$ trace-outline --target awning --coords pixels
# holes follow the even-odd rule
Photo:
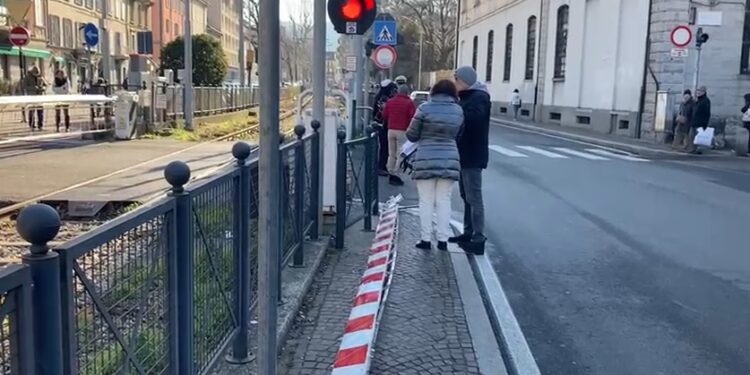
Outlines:
[[[23,54],[25,57],[45,59],[50,57],[51,53],[50,51],[31,48],[23,48]],[[0,47],[0,55],[15,56],[19,56],[19,51],[18,47],[14,47],[10,48],[6,47]]]

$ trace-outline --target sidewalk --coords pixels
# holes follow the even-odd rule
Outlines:
[[[390,287],[381,306],[381,315],[370,359],[370,374],[476,374],[497,375],[506,374],[504,364],[465,254],[456,248],[449,252],[419,250],[414,247],[419,238],[419,219],[415,208],[402,208],[398,215],[398,228],[395,243],[395,258]],[[330,375],[352,310],[352,304],[366,268],[374,233],[361,231],[361,222],[346,231],[346,249],[341,251],[330,250],[294,324],[280,358],[280,374]],[[399,205],[408,207],[415,204],[416,192],[411,180],[401,189],[387,186],[381,178],[381,197],[396,191],[409,198]],[[460,273],[454,270],[455,259],[461,259],[466,266]],[[473,293],[466,293],[468,283],[473,284]]]
[[[585,129],[581,129],[573,127],[564,127],[560,125],[527,121],[519,121],[506,117],[498,116],[494,116],[491,120],[493,124],[564,138],[623,151],[647,157],[665,157],[669,158],[682,157],[690,157],[685,153],[673,150],[667,145],[654,143],[639,139],[626,137],[610,134],[597,133]],[[711,150],[700,157],[734,157],[733,152],[729,150]]]

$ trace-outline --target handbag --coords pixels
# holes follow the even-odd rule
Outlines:
[[[687,117],[683,115],[678,115],[676,121],[678,124],[683,125],[687,123]]]
[[[697,133],[694,140],[694,144],[697,146],[711,147],[713,142],[714,134],[714,128],[708,127],[704,129],[698,128]]]

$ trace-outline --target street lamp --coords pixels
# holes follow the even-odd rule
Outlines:
[[[419,46],[418,69],[418,77],[417,90],[422,90],[422,72],[423,50],[423,45],[424,29],[421,24],[409,17],[401,16],[400,18],[407,20],[411,22],[419,28]]]

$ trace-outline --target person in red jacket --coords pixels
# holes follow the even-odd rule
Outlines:
[[[389,182],[394,185],[403,185],[403,181],[398,176],[398,160],[401,149],[406,140],[406,132],[416,111],[416,106],[409,96],[409,89],[405,84],[399,87],[397,95],[386,102],[383,113],[383,119],[388,130],[388,158],[387,169],[390,175]]]

